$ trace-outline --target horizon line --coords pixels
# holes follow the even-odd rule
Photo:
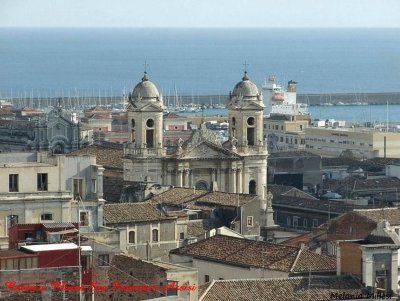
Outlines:
[[[336,27],[322,26],[320,27],[310,26],[248,26],[243,27],[237,26],[208,26],[210,27],[192,26],[185,27],[177,26],[1,26],[0,24],[0,29],[197,29],[261,29],[324,29],[333,29],[337,30],[346,29],[400,29],[400,27],[372,27],[362,26]]]

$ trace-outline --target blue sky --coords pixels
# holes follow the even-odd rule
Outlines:
[[[268,0],[124,0],[0,0],[0,27],[396,27],[400,27],[400,0]]]

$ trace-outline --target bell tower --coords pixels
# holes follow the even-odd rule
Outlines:
[[[128,116],[128,122],[129,140],[124,149],[124,179],[128,181],[142,181],[145,179],[151,179],[161,184],[160,174],[161,164],[161,159],[165,153],[163,146],[163,112],[164,108],[162,96],[158,91],[157,87],[150,81],[146,71],[141,81],[136,85],[131,93],[129,93],[127,110]]]
[[[242,80],[235,85],[233,91],[230,93],[227,105],[229,116],[229,138],[237,153],[244,157],[244,162],[242,167],[235,167],[242,172],[237,176],[242,177],[242,187],[238,187],[235,192],[240,192],[256,194],[263,198],[267,183],[267,151],[263,139],[263,112],[264,108],[262,95],[258,90],[257,86],[251,81],[245,71]]]

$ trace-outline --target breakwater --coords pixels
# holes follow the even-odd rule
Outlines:
[[[124,96],[108,96],[60,97],[25,97],[3,98],[2,101],[6,101],[12,103],[14,107],[19,108],[28,107],[38,109],[43,109],[50,106],[60,106],[69,109],[79,109],[88,108],[96,106],[108,106],[118,108],[123,108],[124,101]],[[385,93],[339,93],[327,94],[323,93],[319,94],[298,94],[297,99],[298,103],[305,103],[311,106],[341,105],[352,104],[373,105],[394,104],[400,104],[400,92],[389,92]],[[190,104],[197,105],[203,105],[209,107],[224,107],[228,97],[227,95],[202,95],[200,96],[185,96],[169,97],[164,96],[164,105],[171,107],[178,107],[189,106]]]

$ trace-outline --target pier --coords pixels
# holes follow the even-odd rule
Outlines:
[[[116,96],[104,96],[98,97],[94,96],[74,97],[24,97],[4,98],[0,99],[1,101],[10,102],[14,107],[19,108],[29,107],[35,109],[43,109],[52,106],[60,106],[66,109],[76,109],[76,110],[99,106],[117,108],[123,108],[124,100],[124,95]],[[390,92],[386,93],[338,93],[328,94],[324,93],[318,94],[297,94],[297,103],[305,103],[310,106],[329,105],[346,105],[354,104],[371,105],[394,104],[400,104],[400,92]],[[229,95],[203,95],[201,96],[179,96],[179,106],[200,105],[204,105],[208,107],[224,107]],[[164,96],[164,104],[172,106],[176,103],[176,98]]]

